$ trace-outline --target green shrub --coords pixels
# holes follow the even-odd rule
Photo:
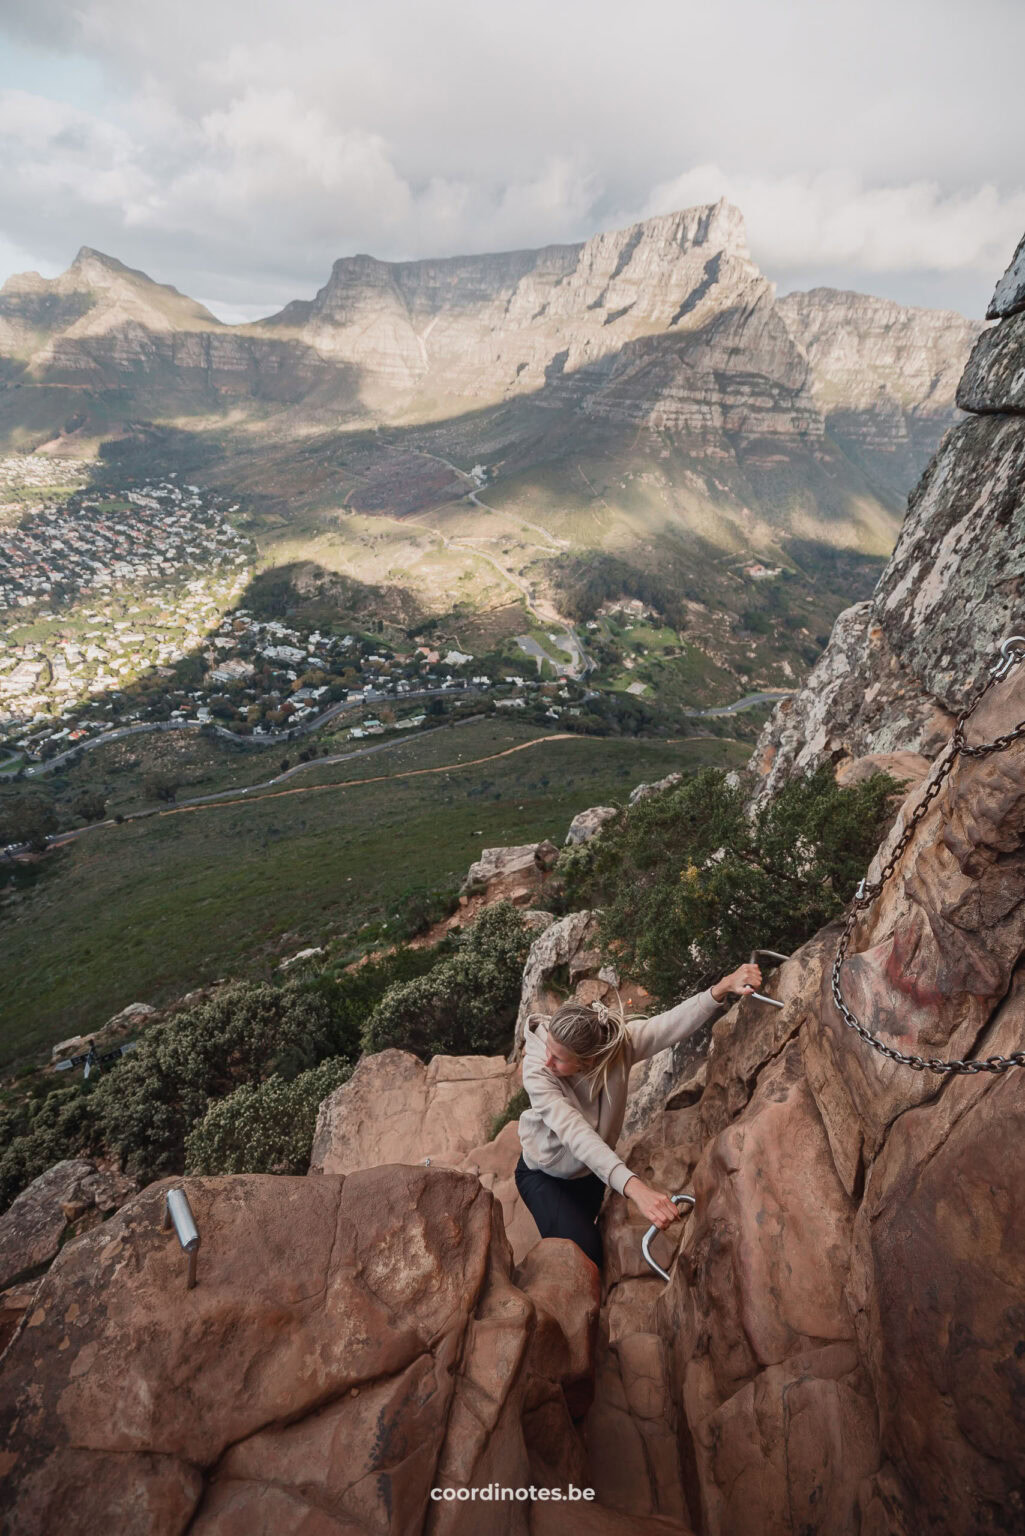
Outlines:
[[[276,1074],[260,1085],[243,1084],[227,1097],[211,1102],[204,1117],[191,1130],[185,1142],[186,1172],[201,1174],[267,1173],[278,1174],[304,1174],[308,1169],[319,1104],[351,1076],[352,1064],[336,1056],[288,1081]]]
[[[5,1210],[16,1196],[33,1180],[57,1162],[96,1150],[99,1143],[92,1082],[78,1083],[52,1090],[40,1101],[28,1099],[17,1106],[0,1110],[0,1210]]]
[[[408,1050],[426,1058],[435,1054],[494,1053],[508,1048],[521,988],[522,972],[532,937],[519,912],[508,902],[498,902],[483,910],[454,953],[420,978],[389,988],[367,1021],[362,1038],[363,1049],[370,1054],[393,1046]]]
[[[582,843],[566,845],[562,848],[545,888],[544,901],[547,908],[560,915],[586,907],[594,881],[597,846],[597,838],[593,837]],[[618,818],[603,825],[602,833],[622,822],[622,812]]]
[[[209,1100],[225,1096],[243,1083],[258,1084],[276,1074],[288,1082],[332,1053],[333,1019],[326,999],[299,983],[288,983],[279,988],[264,984],[239,983],[224,987],[207,1000],[146,1031],[135,1052],[101,1080],[93,1097],[103,1140],[127,1171],[148,1181],[184,1168],[185,1138],[194,1123],[206,1114]]]
[[[895,781],[880,773],[846,790],[837,786],[828,763],[811,776],[793,778],[749,821],[744,809],[745,793],[720,770],[708,767],[672,789],[643,799],[593,841],[589,867],[580,869],[574,888],[578,905],[601,909],[598,936],[604,954],[650,991],[662,1007],[706,986],[742,963],[755,946],[790,953],[842,910],[892,818]]]
[[[452,954],[452,945],[446,942],[431,949],[402,949],[352,970],[325,968],[279,987],[237,983],[145,1032],[134,1053],[95,1077],[53,1089],[46,1074],[31,1080],[16,1104],[0,1107],[0,1211],[43,1171],[64,1158],[104,1151],[116,1154],[127,1169],[146,1180],[183,1170],[187,1140],[195,1127],[207,1120],[212,1105],[244,1087],[254,1090],[275,1077],[279,1096],[304,1074],[323,1062],[336,1075],[360,1054],[362,1026],[389,988],[423,975]],[[278,1103],[271,1092],[258,1105]]]

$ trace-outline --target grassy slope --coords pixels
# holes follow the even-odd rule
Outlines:
[[[353,929],[367,917],[385,916],[409,885],[457,886],[482,847],[551,838],[560,844],[572,815],[593,803],[623,803],[635,783],[710,761],[730,768],[746,761],[751,748],[724,741],[666,742],[583,738],[546,742],[476,767],[460,764],[544,735],[535,726],[490,721],[418,736],[360,764],[359,779],[384,779],[361,786],[286,794],[257,803],[175,813],[122,827],[97,829],[58,855],[49,871],[5,913],[0,976],[4,1008],[0,1062],[10,1064],[68,1034],[97,1026],[132,1000],[163,1002],[224,974],[267,975],[281,954]],[[400,779],[400,770],[430,766],[444,771]],[[358,777],[337,769],[317,772],[318,779]]]

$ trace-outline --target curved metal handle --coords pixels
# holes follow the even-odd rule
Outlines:
[[[781,961],[787,961],[791,956],[765,949],[756,949],[751,952],[750,963],[756,963],[758,955],[763,955]],[[753,991],[744,995],[755,998],[778,1008],[784,1008],[784,1003],[759,992]]]
[[[652,1224],[647,1231],[642,1239],[642,1253],[649,1266],[660,1276],[668,1282],[670,1278],[669,1274],[657,1264],[650,1254],[650,1243],[653,1237],[661,1230],[656,1224]],[[684,1194],[678,1194],[670,1197],[674,1204],[686,1204],[693,1208],[696,1203],[695,1196]]]

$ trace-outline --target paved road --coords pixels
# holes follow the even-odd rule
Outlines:
[[[749,708],[758,703],[765,702],[778,702],[782,699],[792,697],[794,690],[774,692],[764,692],[749,694],[729,705],[698,710],[688,710],[684,712],[689,716],[696,717],[706,717],[728,715]]]
[[[69,761],[80,752],[88,751],[117,740],[154,731],[201,730],[205,725],[221,738],[247,750],[281,747],[322,728],[340,715],[384,702],[394,703],[436,696],[480,696],[483,690],[468,687],[411,691],[403,694],[392,694],[374,689],[362,703],[338,702],[311,719],[285,729],[275,730],[261,736],[243,736],[213,722],[183,721],[142,722],[132,726],[120,727],[80,743],[43,763],[34,764],[26,768],[26,776],[37,776],[53,771]]]

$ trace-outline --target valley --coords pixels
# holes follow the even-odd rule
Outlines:
[[[893,546],[907,494],[943,432],[957,419],[953,389],[978,327],[966,318],[823,288],[782,298],[749,257],[740,211],[723,202],[666,215],[568,247],[402,263],[343,256],[319,292],[255,323],[227,326],[186,295],[87,247],[58,279],[22,274],[0,292],[0,842],[0,918],[29,1040],[141,993],[167,995],[175,968],[263,973],[283,936],[354,930],[380,920],[411,881],[440,891],[466,854],[460,794],[440,797],[411,773],[434,775],[450,723],[486,743],[460,773],[465,799],[501,797],[472,835],[510,840],[617,792],[608,765],[636,780],[711,761],[741,768],[775,702],[801,685],[843,608],[869,596]],[[540,737],[558,770],[527,782],[517,757],[489,766],[489,748]],[[314,864],[342,857],[343,845],[362,871],[336,911]],[[74,936],[76,1000],[45,956],[54,925]],[[386,779],[343,788],[368,737]],[[358,855],[326,805],[357,805]],[[125,965],[89,968],[114,946],[112,922],[125,924]]]

